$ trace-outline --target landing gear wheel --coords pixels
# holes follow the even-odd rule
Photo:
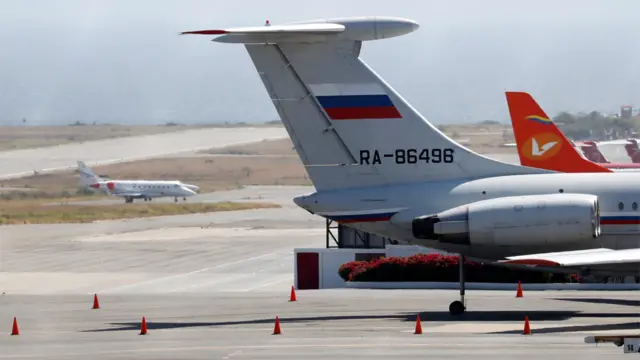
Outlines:
[[[460,292],[460,300],[452,302],[449,307],[450,314],[455,315],[459,315],[463,314],[466,310],[465,301],[465,270],[464,266],[465,260],[465,256],[461,254],[459,256],[459,270]]]
[[[451,303],[449,307],[449,310],[452,315],[459,315],[464,313],[466,309],[464,305],[461,301],[455,301]]]

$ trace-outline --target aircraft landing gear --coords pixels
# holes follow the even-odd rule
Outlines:
[[[186,197],[183,197],[183,201],[186,201]]]
[[[466,310],[464,295],[465,297],[465,287],[464,268],[465,256],[461,254],[459,256],[459,268],[460,290],[460,294],[461,300],[452,302],[449,307],[449,310],[452,315],[459,315],[463,314]]]
[[[175,204],[176,203],[178,202],[178,198],[176,196],[174,199]]]
[[[125,197],[125,203],[132,203],[133,201],[133,197]]]

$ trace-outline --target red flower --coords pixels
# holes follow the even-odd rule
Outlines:
[[[444,255],[437,253],[430,254],[418,254],[407,257],[391,257],[374,259],[367,261],[355,261],[343,264],[338,271],[341,277],[346,281],[458,281],[458,271],[459,257],[455,255]],[[519,281],[533,283],[552,282],[582,282],[581,278],[576,275],[572,276],[559,275],[534,271],[518,270],[477,263],[467,260],[465,264],[467,281],[474,282],[506,282],[513,283]]]

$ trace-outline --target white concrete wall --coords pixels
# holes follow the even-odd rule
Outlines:
[[[321,271],[320,288],[340,288],[345,287],[345,281],[339,276],[338,271],[341,265],[355,260],[355,251],[338,251],[334,252],[324,252],[320,253],[320,261]]]
[[[348,262],[354,261],[356,253],[360,254],[367,253],[385,253],[384,249],[363,249],[317,248],[296,248],[294,251],[294,286],[298,289],[297,253],[302,252],[313,252],[318,253],[319,273],[319,284],[320,288],[342,288],[346,285],[344,280],[339,276],[338,271],[341,265]]]

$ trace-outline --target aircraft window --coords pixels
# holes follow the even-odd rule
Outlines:
[[[623,202],[619,202],[618,207],[621,212],[624,208],[624,206]]]
[[[633,202],[632,205],[632,209],[635,211],[637,211],[638,207],[638,204],[635,202]]]

